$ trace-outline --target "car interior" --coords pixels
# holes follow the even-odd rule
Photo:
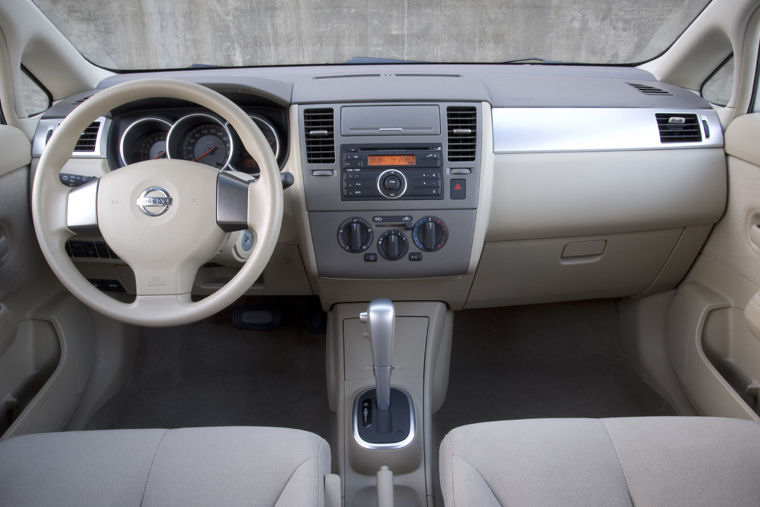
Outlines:
[[[757,506],[760,502],[760,6],[758,0],[694,0],[687,2],[600,2],[494,5],[423,6],[358,4],[281,2],[251,35],[273,46],[237,47],[232,26],[263,5],[228,0],[200,16],[216,28],[172,25],[166,16],[190,16],[190,6],[146,1],[101,6],[92,1],[12,0],[0,6],[0,505],[523,506]],[[350,47],[355,36],[374,47],[379,35],[356,36],[348,20],[304,29],[321,8],[357,17],[404,50],[360,53]],[[534,32],[536,52],[483,60],[466,49],[508,46],[509,28],[501,25],[502,7],[522,33]],[[408,33],[469,26],[482,24],[466,35],[441,33],[437,52],[425,59]],[[611,58],[574,59],[565,32],[582,32],[589,54],[609,49]],[[206,40],[231,60],[179,56],[191,40]],[[165,61],[139,44],[156,26]],[[598,42],[603,35],[641,53],[623,53]],[[572,10],[569,25],[551,12]],[[323,60],[310,59],[315,50],[328,50]],[[285,49],[305,58],[288,61]]]

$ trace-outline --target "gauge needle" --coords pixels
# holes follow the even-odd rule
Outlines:
[[[154,161],[156,159],[162,158],[166,153],[166,151],[161,151],[157,156],[153,157]]]
[[[217,147],[214,147],[210,148],[200,155],[194,159],[194,161],[198,161],[205,157],[206,156],[216,151]]]

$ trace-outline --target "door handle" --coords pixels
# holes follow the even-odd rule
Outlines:
[[[0,267],[7,261],[9,255],[10,249],[10,241],[8,237],[0,234]]]

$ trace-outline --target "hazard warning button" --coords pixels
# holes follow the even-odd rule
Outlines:
[[[450,195],[451,199],[466,199],[466,179],[450,179]]]

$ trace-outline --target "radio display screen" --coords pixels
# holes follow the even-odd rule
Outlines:
[[[368,155],[368,166],[410,166],[415,165],[415,155]]]

